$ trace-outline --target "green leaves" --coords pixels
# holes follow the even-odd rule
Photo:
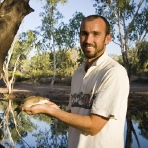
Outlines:
[[[147,38],[148,32],[147,26],[148,24],[148,13],[147,0],[136,1],[132,0],[95,0],[95,4],[94,6],[96,9],[96,13],[97,13],[104,16],[110,23],[112,27],[113,39],[113,41],[121,47],[121,49],[124,65],[130,75],[130,61],[129,57],[128,52],[130,48],[129,45],[133,47],[135,46],[136,41],[142,41]],[[135,53],[134,57],[136,57],[136,54],[138,53]],[[131,44],[132,42],[132,46]]]
[[[144,41],[143,42],[137,43],[136,47],[138,48],[138,52],[139,66],[140,69],[144,69],[142,70],[148,72],[148,42]]]

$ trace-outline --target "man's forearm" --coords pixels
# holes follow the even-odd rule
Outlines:
[[[104,117],[98,116],[100,115],[91,114],[87,116],[78,115],[78,114],[69,113],[60,109],[55,103],[51,102],[47,103],[49,104],[45,104],[35,105],[31,107],[28,107],[22,108],[27,114],[32,115],[42,113],[48,115],[48,116],[56,118],[62,121],[70,126],[71,126],[80,130],[83,132],[88,133],[86,134],[94,135],[96,134],[102,129],[109,119]]]
[[[71,113],[61,110],[59,110],[52,108],[49,113],[51,115],[52,113],[52,116],[71,126],[82,131],[83,132],[87,133],[91,135],[95,135],[97,133],[101,130],[108,120],[106,118],[105,120],[101,118],[103,117],[101,117],[96,115],[84,116],[76,114]]]

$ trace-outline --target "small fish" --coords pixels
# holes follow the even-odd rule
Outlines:
[[[44,97],[36,96],[31,96],[27,98],[23,100],[22,99],[20,106],[17,107],[14,111],[18,112],[17,113],[17,115],[21,112],[23,107],[30,107],[34,105],[48,103],[50,99]]]

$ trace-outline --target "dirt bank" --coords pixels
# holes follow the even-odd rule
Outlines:
[[[51,84],[34,84],[30,82],[16,82],[14,86],[12,98],[16,100],[19,100],[27,97],[31,95],[37,95],[46,97],[50,98],[50,100],[56,103],[60,102],[64,103],[68,103],[70,92],[70,86],[68,86],[61,84],[54,84],[52,92],[49,91],[50,85]],[[136,105],[138,107],[143,108],[143,107],[148,109],[148,83],[142,82],[135,82],[131,82],[130,88],[129,103],[129,104],[133,105],[130,108]],[[2,94],[7,92],[7,90],[4,84],[1,81],[0,86],[0,93],[2,93]],[[1,99],[3,97],[1,96],[0,96]],[[141,104],[143,105],[140,105]]]

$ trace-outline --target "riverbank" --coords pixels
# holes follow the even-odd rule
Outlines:
[[[58,83],[59,84],[54,84],[52,91],[48,91],[50,90],[50,84],[45,83],[35,84],[31,82],[23,81],[25,82],[16,82],[14,86],[13,93],[11,96],[11,98],[17,101],[18,100],[23,99],[29,96],[34,95],[46,97],[50,99],[52,101],[56,103],[61,103],[59,102],[65,103],[67,104],[69,99],[70,91],[70,86]],[[144,108],[148,109],[148,83],[145,81],[141,82],[137,81],[133,81],[130,85],[129,103],[129,107],[132,108],[139,108],[143,109]],[[4,94],[7,93],[7,90],[5,85],[1,82],[0,85],[0,94]],[[0,96],[0,99],[2,99],[2,96]]]

